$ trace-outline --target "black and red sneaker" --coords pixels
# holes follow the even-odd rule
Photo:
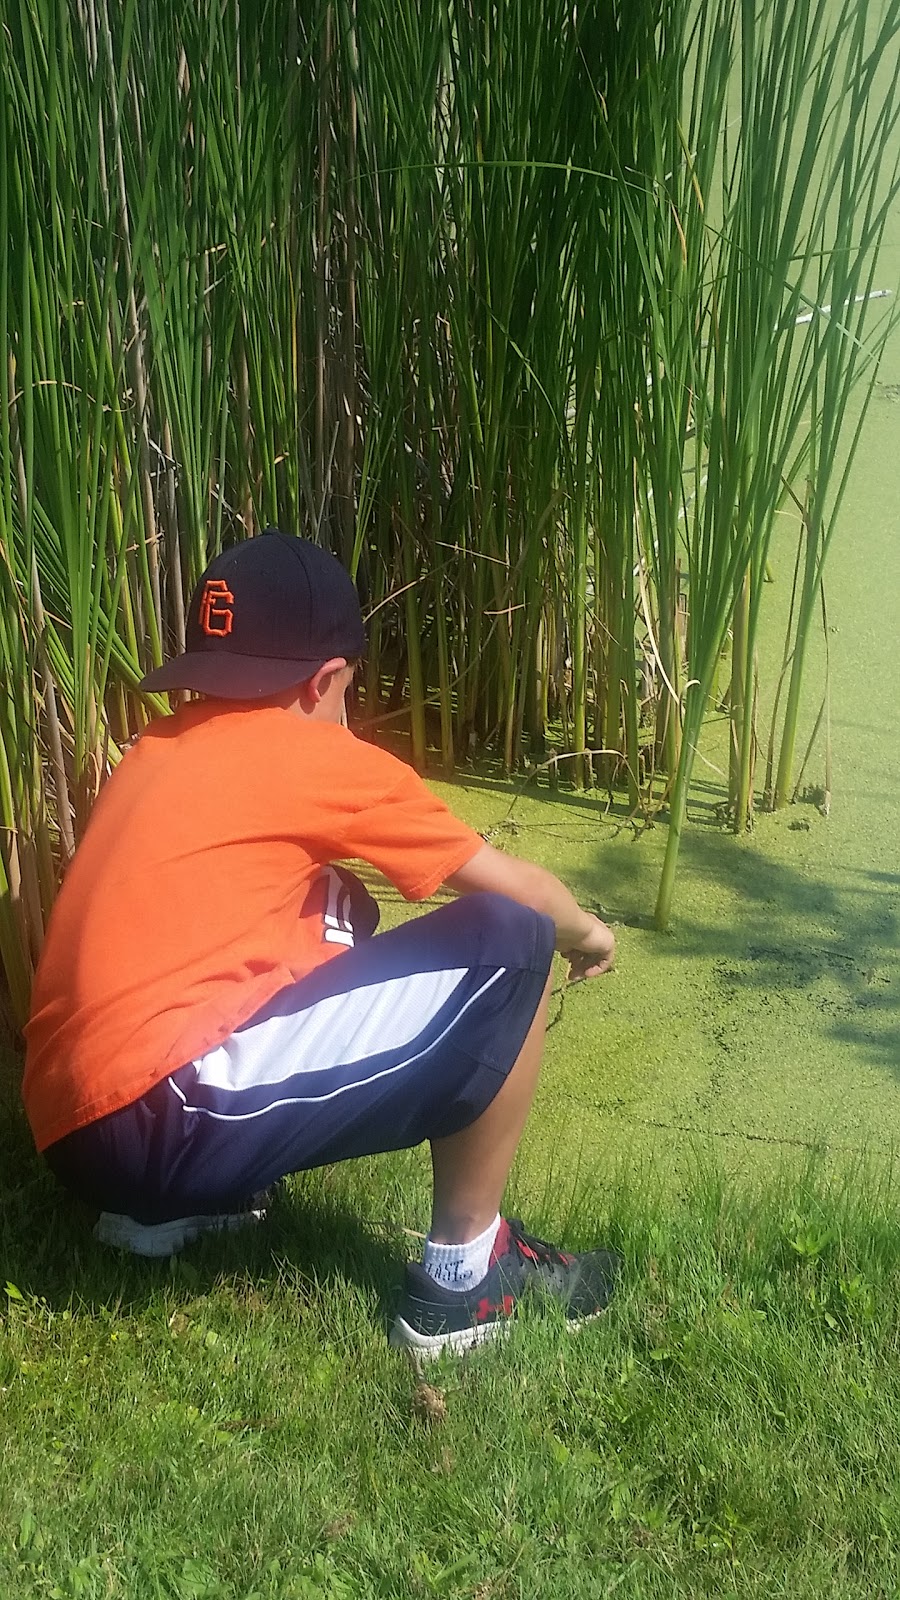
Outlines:
[[[405,1291],[390,1334],[390,1343],[426,1355],[435,1355],[445,1348],[460,1352],[487,1340],[508,1324],[524,1296],[537,1293],[560,1303],[570,1324],[578,1325],[603,1312],[611,1297],[621,1262],[617,1253],[601,1249],[573,1256],[525,1233],[518,1219],[502,1219],[485,1277],[470,1290],[450,1290],[435,1282],[419,1263],[408,1263]]]

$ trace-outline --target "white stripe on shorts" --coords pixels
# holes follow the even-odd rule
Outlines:
[[[185,1112],[219,1121],[251,1121],[289,1105],[322,1103],[353,1092],[414,1065],[426,1051],[420,1050],[402,1060],[358,1080],[352,1080],[324,1094],[303,1096],[293,1095],[246,1113],[216,1111],[206,1108],[189,1105],[184,1093],[170,1076],[168,1080],[170,1087],[183,1103]],[[437,1037],[425,1049],[431,1049],[440,1044],[470,1007],[505,974],[507,968],[497,968],[487,980],[465,1003]],[[264,1080],[256,1079],[239,1086],[250,1087]],[[198,1069],[207,1057],[192,1064]],[[270,1019],[284,1023],[292,1018]],[[283,1080],[273,1079],[268,1081],[278,1082]],[[313,1071],[326,1069],[321,1066]],[[318,1009],[312,1006],[309,1011]],[[236,1034],[233,1038],[243,1037]],[[318,1002],[320,1006],[327,1002]],[[330,1065],[342,1065],[338,1062]],[[304,1013],[295,1014],[302,1017]]]
[[[194,1063],[198,1082],[220,1089],[235,1091],[267,1084],[277,1084],[297,1074],[323,1072],[405,1047],[417,1038],[456,990],[469,969],[459,968],[402,976],[329,997],[296,1012],[274,1015],[243,1028]]]

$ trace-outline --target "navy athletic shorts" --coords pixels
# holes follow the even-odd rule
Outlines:
[[[231,1211],[287,1173],[363,1155],[403,1148],[461,1131],[485,1112],[517,1058],[535,1014],[549,971],[555,939],[553,920],[498,894],[469,895],[371,938],[378,909],[358,879],[342,869],[328,868],[322,901],[326,937],[347,945],[346,951],[280,993],[220,1046],[169,1075],[139,1100],[59,1140],[45,1152],[50,1166],[65,1185],[86,1201],[150,1224],[185,1215]]]

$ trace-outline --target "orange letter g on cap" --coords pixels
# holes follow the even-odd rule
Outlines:
[[[199,623],[206,636],[227,636],[232,630],[234,596],[223,579],[208,579],[205,585],[199,608]]]

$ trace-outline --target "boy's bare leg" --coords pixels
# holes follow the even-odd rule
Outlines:
[[[435,1243],[466,1243],[474,1239],[490,1225],[498,1213],[508,1174],[533,1100],[542,1057],[551,984],[550,975],[522,1049],[499,1092],[480,1118],[459,1133],[431,1141],[434,1186],[432,1221],[429,1237]]]

